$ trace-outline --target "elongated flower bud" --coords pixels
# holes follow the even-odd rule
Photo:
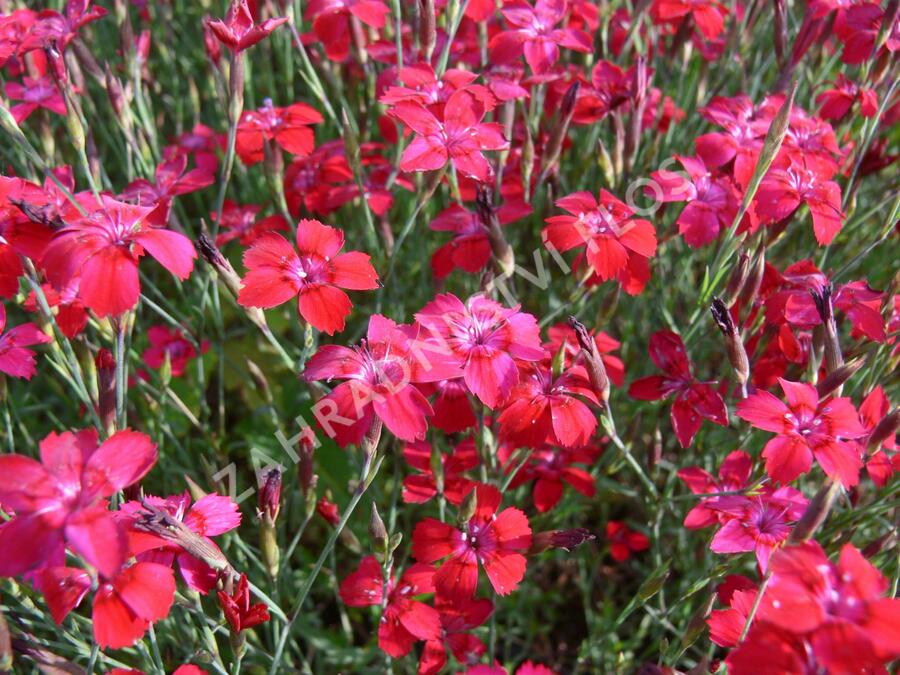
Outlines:
[[[819,490],[808,505],[801,518],[795,526],[788,540],[789,545],[801,543],[810,540],[827,517],[840,490],[840,486],[838,482],[829,479]]]
[[[870,453],[877,452],[883,444],[894,436],[900,426],[900,408],[896,408],[882,418],[870,435],[867,446]]]
[[[580,83],[576,80],[570,86],[563,97],[558,114],[557,121],[544,148],[541,166],[541,180],[545,179],[548,174],[555,168],[558,163],[565,138],[573,117]]]
[[[513,274],[515,266],[515,258],[513,250],[504,235],[494,208],[492,202],[491,192],[486,188],[479,185],[476,196],[476,205],[479,216],[486,229],[494,261],[499,272],[502,276],[507,277]]]
[[[740,295],[750,272],[750,266],[751,260],[749,255],[745,251],[741,253],[729,279],[724,294],[721,299],[724,305],[729,309],[732,307]]]
[[[371,546],[373,551],[382,555],[386,555],[388,551],[389,537],[384,523],[378,511],[376,504],[373,501],[368,528],[368,532]]]
[[[115,427],[116,415],[115,359],[111,352],[105,349],[99,349],[95,360],[97,376],[98,404],[98,415],[107,433],[112,433]]]
[[[763,244],[757,251],[754,257],[751,265],[748,271],[747,278],[740,293],[740,300],[743,305],[748,305],[753,303],[757,296],[762,283],[765,272],[766,258],[766,249]]]
[[[528,552],[531,555],[539,554],[552,548],[558,548],[569,551],[583,544],[596,539],[595,535],[585,528],[578,528],[567,530],[554,530],[539,532],[533,535],[532,540],[532,544]]]
[[[272,579],[276,578],[278,573],[280,560],[280,551],[277,538],[276,522],[280,509],[282,481],[282,471],[276,467],[271,469],[265,474],[258,495],[258,513],[260,521],[260,545],[263,563]]]
[[[866,361],[865,357],[861,357],[852,360],[842,365],[832,372],[829,373],[815,385],[820,399],[828,396],[840,390],[846,382],[862,368]]]
[[[474,515],[477,508],[477,490],[473,488],[464,498],[460,505],[457,520],[458,525],[462,528],[466,527],[471,519]]]
[[[608,404],[610,392],[610,381],[595,341],[588,333],[584,325],[579,322],[575,317],[569,317],[569,324],[575,331],[592,387],[595,393],[604,404]]]
[[[157,508],[146,502],[142,502],[142,511],[134,525],[137,529],[155,534],[183,550],[195,558],[203,562],[216,571],[225,572],[227,576],[234,576],[234,570],[221,550],[205,538],[194,532],[181,521],[175,518],[167,512]]]
[[[420,0],[420,41],[427,62],[430,62],[435,48],[437,36],[436,27],[436,13],[434,0]]]
[[[839,341],[833,308],[832,297],[832,286],[828,284],[821,289],[811,291],[818,312],[823,322],[824,336],[824,348],[826,371],[830,374],[839,369],[844,363]],[[840,386],[835,392],[840,396]]]
[[[749,360],[739,331],[732,318],[729,310],[723,301],[718,298],[714,298],[711,305],[710,310],[717,325],[725,338],[726,350],[730,363],[744,395],[746,395],[746,384],[749,379],[750,373]]]

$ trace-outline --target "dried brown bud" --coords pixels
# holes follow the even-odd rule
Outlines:
[[[725,303],[717,297],[712,300],[710,309],[715,321],[725,338],[726,350],[728,358],[737,379],[744,393],[745,387],[750,375],[750,369],[749,360],[740,334]]]
[[[596,536],[588,530],[583,528],[578,528],[569,530],[555,530],[540,532],[535,534],[532,539],[532,544],[528,554],[534,555],[543,552],[552,548],[560,548],[569,551],[585,543],[596,539]]]
[[[823,324],[824,336],[824,349],[826,372],[830,374],[834,372],[844,364],[843,357],[840,347],[837,329],[835,320],[832,300],[833,290],[831,284],[827,284],[820,289],[810,291]],[[835,392],[840,395],[840,386]]]
[[[830,373],[816,384],[816,388],[820,399],[828,396],[840,390],[846,382],[850,380],[862,367],[866,361],[866,357],[861,357],[849,361]]]
[[[742,304],[748,305],[753,303],[757,296],[762,283],[765,272],[766,258],[766,251],[765,246],[760,246],[755,255],[752,262],[747,277],[740,294],[740,299]]]
[[[135,525],[136,529],[155,534],[182,549],[190,555],[203,562],[216,571],[224,571],[230,576],[234,574],[234,570],[220,549],[205,538],[194,532],[181,521],[177,519],[167,512],[157,508],[143,500],[142,505],[143,509],[138,515]]]
[[[575,332],[581,349],[581,353],[585,361],[585,366],[595,393],[604,404],[608,404],[610,392],[610,381],[595,341],[589,334],[585,326],[574,317],[569,317],[569,324]]]

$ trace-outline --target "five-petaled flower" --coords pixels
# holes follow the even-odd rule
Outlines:
[[[224,20],[207,20],[208,27],[220,42],[234,52],[241,52],[254,45],[266,37],[279,26],[287,22],[287,18],[276,18],[268,19],[259,24],[255,24],[248,5],[248,0],[233,0]]]
[[[239,580],[231,594],[225,591],[217,591],[218,599],[226,619],[233,633],[238,633],[269,621],[270,617],[267,605],[263,603],[251,604],[249,585],[246,574],[241,574]]]

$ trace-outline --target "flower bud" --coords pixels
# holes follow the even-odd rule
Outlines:
[[[544,148],[541,164],[541,177],[538,182],[543,182],[549,173],[554,170],[558,163],[565,138],[573,117],[580,83],[576,80],[570,85],[561,102],[556,123]]]
[[[749,379],[750,373],[749,362],[744,345],[739,332],[725,303],[717,297],[712,300],[710,309],[716,323],[725,338],[726,350],[729,361],[742,390],[742,394],[746,396],[746,384]]]
[[[595,341],[588,333],[585,327],[574,316],[569,318],[569,324],[575,331],[592,387],[595,393],[604,404],[608,404],[610,392],[610,381]]]
[[[502,276],[507,277],[513,274],[515,266],[514,252],[505,237],[496,214],[496,210],[493,205],[491,191],[479,184],[476,195],[476,208],[481,221],[487,231],[488,238],[497,269]]]
[[[723,304],[729,309],[734,305],[740,294],[749,275],[751,258],[745,251],[741,253],[726,287],[722,300]]]
[[[115,359],[112,353],[108,350],[100,348],[95,359],[97,375],[98,405],[98,415],[105,429],[110,433],[114,431],[116,419],[116,393],[115,370]]]
[[[436,490],[439,495],[443,495],[444,489],[444,478],[443,455],[439,448],[436,445],[432,444],[430,458],[430,467],[435,483]]]
[[[389,537],[384,523],[378,512],[376,504],[373,501],[368,528],[368,532],[370,540],[370,544],[374,552],[384,555],[388,554]]]
[[[819,490],[810,502],[803,514],[791,533],[787,543],[789,545],[805,542],[812,538],[815,533],[826,519],[840,490],[839,483],[829,479]]]
[[[280,510],[280,502],[282,482],[282,472],[280,468],[276,467],[269,470],[265,475],[258,496],[258,513],[260,520],[260,545],[263,563],[272,579],[276,578],[278,573],[280,560],[280,551],[277,539],[276,521]]]
[[[834,371],[829,373],[815,385],[820,399],[824,398],[840,390],[846,382],[850,380],[863,366],[867,359],[863,356],[852,360],[842,365]]]
[[[11,638],[7,622],[4,613],[0,611],[0,672],[11,672],[13,664],[13,656]]]
[[[204,232],[197,237],[196,244],[197,249],[209,265],[213,267],[231,295],[236,299],[240,293],[241,285],[241,279],[231,264],[221,253],[214,243]],[[250,320],[259,328],[265,332],[269,330],[263,311],[259,308],[253,307],[242,307]]]
[[[681,648],[686,649],[689,647],[697,640],[707,627],[706,619],[709,615],[715,602],[716,596],[715,592],[709,592],[705,601],[694,613],[691,617],[685,630],[681,640]]]
[[[830,374],[834,372],[842,366],[844,362],[840,346],[833,308],[832,299],[833,290],[831,284],[827,284],[820,289],[810,291],[823,324],[824,336],[824,349],[826,372]],[[841,387],[836,388],[836,394],[840,395]]]
[[[540,532],[533,535],[532,544],[528,552],[531,555],[541,553],[552,548],[558,548],[569,551],[587,542],[595,540],[596,536],[588,530],[583,528],[578,528],[569,530],[555,530]]]
[[[870,435],[867,446],[869,452],[873,454],[879,450],[883,444],[893,437],[900,426],[900,408],[895,408],[882,418]]]
[[[183,550],[193,557],[203,562],[215,571],[225,572],[227,577],[234,575],[234,570],[221,550],[210,541],[196,533],[181,521],[167,512],[157,508],[143,500],[142,507],[134,526],[139,530],[152,533],[169,542],[174,546]]]
[[[436,13],[434,0],[420,0],[420,41],[425,57],[426,62],[430,62],[436,45],[437,34],[436,29]]]
[[[458,524],[461,528],[465,528],[477,510],[477,490],[473,487],[470,491],[464,498],[460,505],[457,520]]]

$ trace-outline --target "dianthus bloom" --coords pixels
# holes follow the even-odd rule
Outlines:
[[[650,337],[649,354],[652,361],[664,374],[641,378],[633,382],[629,388],[629,395],[638,400],[660,400],[674,395],[674,401],[671,412],[671,423],[681,447],[688,447],[699,430],[704,418],[723,426],[728,423],[727,409],[719,393],[708,383],[696,381],[691,372],[691,365],[680,336],[670,331],[658,331]]]
[[[552,216],[546,219],[547,224],[542,233],[544,243],[562,252],[586,245],[586,261],[602,282],[618,276],[622,282],[636,258],[645,260],[655,255],[657,243],[656,235],[652,224],[646,220],[633,218],[633,211],[606,190],[601,190],[599,201],[588,191],[577,192],[557,200],[556,205],[571,214]]]
[[[221,43],[234,52],[241,52],[261,41],[283,23],[287,22],[288,18],[274,18],[266,20],[259,24],[255,24],[249,8],[247,0],[233,0],[224,20],[207,21],[208,27]]]
[[[245,574],[242,573],[233,593],[229,594],[224,591],[219,591],[217,595],[225,617],[232,631],[236,633],[243,631],[270,620],[267,604],[261,603],[251,603],[249,584]]]
[[[462,600],[470,598],[475,594],[478,580],[478,565],[482,565],[495,592],[500,595],[506,595],[515,590],[525,574],[526,559],[523,553],[531,546],[532,532],[525,514],[512,506],[497,513],[503,495],[493,486],[480,484],[476,487],[477,507],[472,517],[462,531],[451,525],[429,517],[417,524],[413,534],[412,548],[414,557],[420,562],[431,563],[446,558],[434,576],[435,587],[439,597]]]
[[[355,251],[339,254],[344,244],[344,231],[327,226],[316,220],[301,220],[298,224],[296,239],[297,251],[278,233],[262,234],[244,254],[244,263],[249,271],[244,278],[238,301],[241,305],[265,308],[275,307],[299,295],[298,307],[300,315],[315,328],[331,335],[344,329],[346,317],[350,314],[352,307],[350,300],[341,289],[356,290],[370,290],[378,287],[377,275],[367,254]]]
[[[433,579],[435,572],[433,567],[420,563],[411,565],[396,583],[392,577],[385,586],[381,566],[374,556],[369,555],[362,560],[357,570],[344,579],[340,586],[340,595],[345,604],[356,607],[377,605],[384,606],[378,632],[378,643],[380,648],[394,658],[401,658],[409,652],[417,640],[438,640],[441,634],[440,616],[436,610],[414,597],[434,592]]]
[[[189,340],[181,330],[163,325],[154,325],[147,330],[147,335],[150,345],[143,353],[142,357],[147,366],[156,369],[160,369],[168,358],[172,376],[177,377],[184,375],[188,363],[199,355],[193,342]],[[205,352],[209,344],[204,340],[201,344],[201,351]]]
[[[441,351],[441,358],[461,368],[467,386],[485,405],[494,408],[503,403],[519,380],[519,374],[515,359],[526,361],[539,361],[544,355],[536,318],[515,308],[508,309],[481,295],[472,296],[465,304],[453,294],[441,294],[416,314],[416,319]]]
[[[611,556],[618,562],[624,562],[634,553],[646,550],[650,544],[649,538],[645,534],[631,529],[622,521],[609,521],[606,526],[606,535],[609,542]]]
[[[857,445],[844,439],[855,439],[865,435],[866,431],[860,423],[858,414],[850,399],[843,397],[820,399],[815,387],[806,383],[793,382],[778,378],[786,400],[786,404],[767,391],[759,391],[740,402],[737,407],[737,415],[757,428],[776,433],[775,437],[769,440],[763,451],[767,474],[775,480],[786,483],[809,471],[814,456],[828,476],[839,481],[847,488],[857,485],[862,462]]]
[[[5,306],[0,303],[0,372],[13,377],[30,380],[36,371],[36,358],[34,353],[26,347],[48,343],[52,341],[38,326],[32,323],[21,324],[4,333],[7,318]]]
[[[0,576],[13,576],[25,573],[45,563],[61,551],[64,543],[108,577],[114,575],[125,560],[127,539],[107,507],[106,499],[118,491],[140,480],[156,462],[156,447],[145,434],[126,429],[116,433],[99,446],[96,430],[88,429],[77,432],[52,433],[40,442],[41,462],[19,454],[0,455],[0,504],[16,513],[15,517],[0,526]]]
[[[255,111],[245,111],[242,116],[238,125],[236,135],[236,151],[242,162],[249,165],[262,161],[265,153],[264,146],[266,141],[273,141],[281,148],[290,154],[302,157],[308,156],[314,149],[314,133],[310,125],[322,122],[323,118],[319,112],[310,106],[303,103],[295,103],[284,108],[274,107],[271,100],[267,99],[263,107]]]

